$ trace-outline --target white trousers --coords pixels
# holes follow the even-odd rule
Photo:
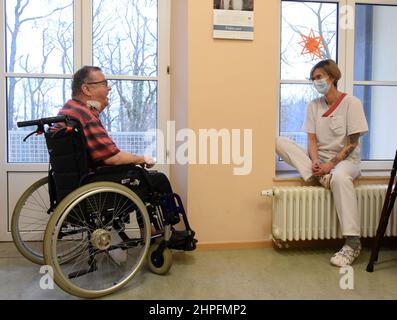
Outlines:
[[[331,172],[332,176],[330,184],[342,232],[342,236],[360,236],[360,216],[358,210],[357,198],[353,182],[360,174],[360,166],[350,161],[344,160],[337,164]],[[286,138],[278,137],[276,143],[276,152],[284,161],[298,170],[304,180],[307,181],[312,177],[312,162],[307,152],[301,147],[294,142]],[[319,160],[325,161],[323,158]]]
[[[229,9],[229,8],[233,10],[242,10],[243,6],[243,0],[224,0],[224,9]]]

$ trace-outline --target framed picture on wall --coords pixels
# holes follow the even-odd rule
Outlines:
[[[213,37],[219,39],[229,39],[250,40],[254,40],[254,0],[213,0],[214,16]]]

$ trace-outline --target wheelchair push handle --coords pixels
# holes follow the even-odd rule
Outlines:
[[[17,125],[19,128],[24,127],[33,126],[37,126],[36,130],[35,130],[27,135],[23,140],[25,142],[30,137],[35,134],[40,135],[44,133],[44,125],[49,125],[49,126],[55,123],[64,122],[66,125],[68,121],[69,120],[67,116],[63,115],[61,116],[51,117],[34,120],[25,121],[21,122],[17,122]]]
[[[67,118],[67,117],[63,115],[61,116],[51,117],[38,119],[36,120],[31,120],[27,121],[17,122],[17,125],[19,128],[24,127],[33,126],[37,125],[38,126],[42,126],[46,124],[52,124],[61,122],[65,122],[66,124]]]

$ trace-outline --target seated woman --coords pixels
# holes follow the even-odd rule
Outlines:
[[[351,265],[361,252],[360,233],[360,216],[358,210],[357,200],[353,182],[360,174],[360,136],[368,132],[368,126],[362,104],[357,98],[337,90],[337,83],[341,77],[341,73],[336,63],[330,59],[319,62],[311,69],[310,77],[317,91],[324,96],[310,102],[307,109],[306,119],[303,128],[308,134],[308,152],[287,138],[278,137],[276,144],[276,152],[284,161],[297,169],[305,181],[317,181],[326,188],[331,188],[343,236],[346,240],[344,245],[340,251],[334,254],[330,261],[334,266],[342,266]]]

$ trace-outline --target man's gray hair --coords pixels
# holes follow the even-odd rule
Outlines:
[[[90,73],[94,71],[102,71],[101,68],[94,66],[85,66],[80,69],[73,75],[72,88],[72,97],[76,96],[81,93],[81,88],[82,86],[89,78]]]

